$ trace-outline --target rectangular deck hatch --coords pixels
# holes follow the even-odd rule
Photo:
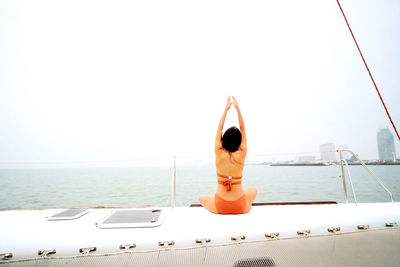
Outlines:
[[[51,221],[56,220],[71,220],[76,219],[84,215],[90,211],[86,209],[68,209],[63,211],[47,217],[47,220]]]
[[[136,209],[134,210],[120,210],[114,211],[103,219],[102,222],[95,224],[100,228],[124,228],[147,227],[155,227],[161,225],[162,221],[162,209]]]

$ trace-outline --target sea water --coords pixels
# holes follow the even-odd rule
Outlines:
[[[172,166],[148,166],[108,168],[14,168],[0,169],[0,209],[9,209],[55,207],[127,206],[141,206],[145,205],[162,206],[169,206],[171,202],[172,180]],[[258,192],[255,202],[327,201],[345,202],[340,166],[289,166],[245,165],[242,182],[244,186],[254,186],[258,188]],[[203,194],[214,194],[217,186],[215,165],[211,164],[178,164],[176,174],[176,206],[187,206],[198,202],[198,197]],[[367,172],[362,166],[349,166],[358,202],[383,202],[390,201],[390,197],[386,192]],[[400,201],[400,166],[368,166],[393,193],[395,201]],[[349,203],[353,201],[352,193],[349,181],[347,180],[347,189],[349,197]]]

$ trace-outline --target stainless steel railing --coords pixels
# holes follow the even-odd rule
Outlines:
[[[173,166],[172,179],[172,183],[171,200],[171,207],[174,208],[175,208],[176,202],[176,156],[174,156],[173,159]]]
[[[343,152],[347,152],[353,155],[367,171],[381,186],[389,195],[391,199],[391,202],[394,202],[393,195],[391,191],[387,188],[381,180],[381,179],[377,177],[375,173],[369,168],[367,166],[353,151],[346,149],[339,149],[335,151],[339,153],[341,167],[342,177],[344,190],[344,194],[346,203],[348,203],[348,198],[346,186],[344,167],[343,162],[345,165],[351,186],[354,200],[354,201],[357,206],[357,202],[356,195],[354,189],[350,172],[348,163],[347,162],[343,157]]]

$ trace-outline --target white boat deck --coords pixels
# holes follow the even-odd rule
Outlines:
[[[397,236],[395,240],[399,245],[400,239],[399,228],[386,226],[387,222],[400,224],[400,203],[365,203],[356,205],[352,204],[296,205],[282,205],[254,206],[249,214],[237,215],[219,215],[213,214],[200,207],[194,207],[160,208],[164,214],[163,222],[159,227],[138,228],[101,229],[95,225],[113,211],[118,209],[102,208],[89,209],[89,213],[77,219],[60,221],[48,221],[46,218],[64,209],[22,210],[10,210],[0,211],[0,254],[7,253],[13,253],[11,260],[33,259],[38,257],[38,251],[56,249],[56,254],[48,257],[63,257],[80,255],[79,248],[96,247],[96,251],[90,254],[107,254],[121,252],[120,245],[135,244],[133,251],[150,251],[166,249],[159,246],[159,242],[170,241],[175,243],[167,249],[177,249],[204,246],[195,242],[196,239],[208,239],[212,240],[206,245],[221,245],[242,242],[266,241],[265,233],[279,233],[279,239],[294,239],[305,238],[296,231],[310,230],[308,237],[336,235],[366,231],[371,231],[392,228],[396,228]],[[340,232],[330,233],[326,230],[331,227],[340,227]],[[357,225],[369,225],[369,230],[359,230]],[[231,237],[245,236],[245,240],[234,241]]]

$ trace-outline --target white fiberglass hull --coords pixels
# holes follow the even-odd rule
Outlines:
[[[255,206],[250,213],[239,215],[218,215],[210,213],[202,208],[179,207],[174,209],[162,207],[163,219],[160,226],[154,227],[102,229],[95,225],[111,212],[119,209],[89,209],[89,213],[77,219],[61,221],[49,221],[45,218],[62,210],[60,209],[28,210],[9,210],[0,212],[0,254],[12,253],[12,257],[1,259],[0,264],[15,266],[68,266],[72,265],[109,266],[299,266],[322,265],[361,265],[394,266],[400,262],[400,228],[396,226],[400,221],[400,203],[364,203],[362,204],[292,205]],[[38,250],[53,250],[57,253],[38,257]],[[96,251],[82,255],[80,248],[96,247]],[[133,248],[121,249],[119,245],[136,244]],[[260,265],[253,265],[256,260]]]

